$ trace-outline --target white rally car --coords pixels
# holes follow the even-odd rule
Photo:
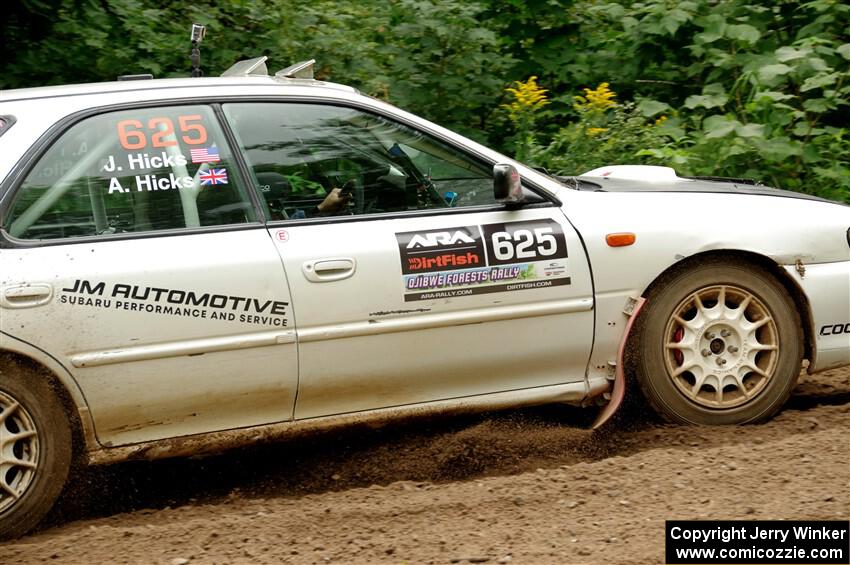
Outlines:
[[[303,69],[267,76],[254,60],[216,78],[125,81],[0,92],[0,538],[21,535],[39,522],[61,491],[73,460],[91,464],[207,452],[304,429],[427,413],[550,403],[605,404],[598,421],[608,418],[623,396],[626,375],[633,375],[651,406],[670,420],[701,425],[759,422],[774,414],[789,396],[805,358],[809,372],[850,364],[850,207],[739,181],[686,179],[665,168],[610,167],[558,181],[427,121],[345,87],[304,78]]]

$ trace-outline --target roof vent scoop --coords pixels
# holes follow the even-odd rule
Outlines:
[[[267,55],[239,61],[233,65],[221,74],[222,77],[251,76],[268,76],[268,70],[265,63],[268,59]]]
[[[306,79],[312,80],[314,77],[313,67],[315,63],[315,59],[310,59],[310,60],[299,62],[275,73],[275,78],[283,78]]]

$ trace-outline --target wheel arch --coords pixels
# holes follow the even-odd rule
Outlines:
[[[44,362],[45,353],[17,340],[12,343],[7,342],[8,335],[3,335],[4,343],[0,350],[0,366],[11,368],[23,367],[26,371],[48,380],[51,388],[56,394],[66,414],[72,432],[73,451],[75,458],[82,458],[88,451],[97,446],[89,411],[82,393],[71,376],[58,362],[51,358]],[[41,355],[36,355],[27,349],[33,349]]]
[[[702,252],[689,256],[671,265],[661,273],[644,289],[642,296],[650,301],[653,294],[671,278],[694,265],[708,259],[714,260],[733,259],[750,263],[761,267],[770,274],[786,289],[793,301],[801,317],[804,347],[803,358],[809,360],[809,366],[814,366],[816,356],[814,324],[809,300],[797,282],[777,263],[771,258],[761,254],[749,251],[730,249],[721,249]]]

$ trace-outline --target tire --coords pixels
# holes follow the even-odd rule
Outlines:
[[[66,483],[72,459],[72,441],[69,423],[60,401],[47,378],[44,374],[9,361],[0,364],[0,539],[11,539],[25,534],[38,524],[51,508]]]
[[[801,322],[794,302],[774,276],[757,265],[732,259],[709,259],[680,270],[661,282],[649,296],[638,323],[637,342],[633,348],[632,367],[645,398],[661,416],[672,422],[705,425],[721,425],[755,423],[769,419],[783,406],[794,388],[801,366],[803,352]]]

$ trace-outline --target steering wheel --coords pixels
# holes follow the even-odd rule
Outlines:
[[[416,193],[417,208],[429,208],[445,203],[430,178],[423,176],[410,157],[396,142],[395,144],[386,151],[390,159],[401,167],[407,175],[407,190]]]

